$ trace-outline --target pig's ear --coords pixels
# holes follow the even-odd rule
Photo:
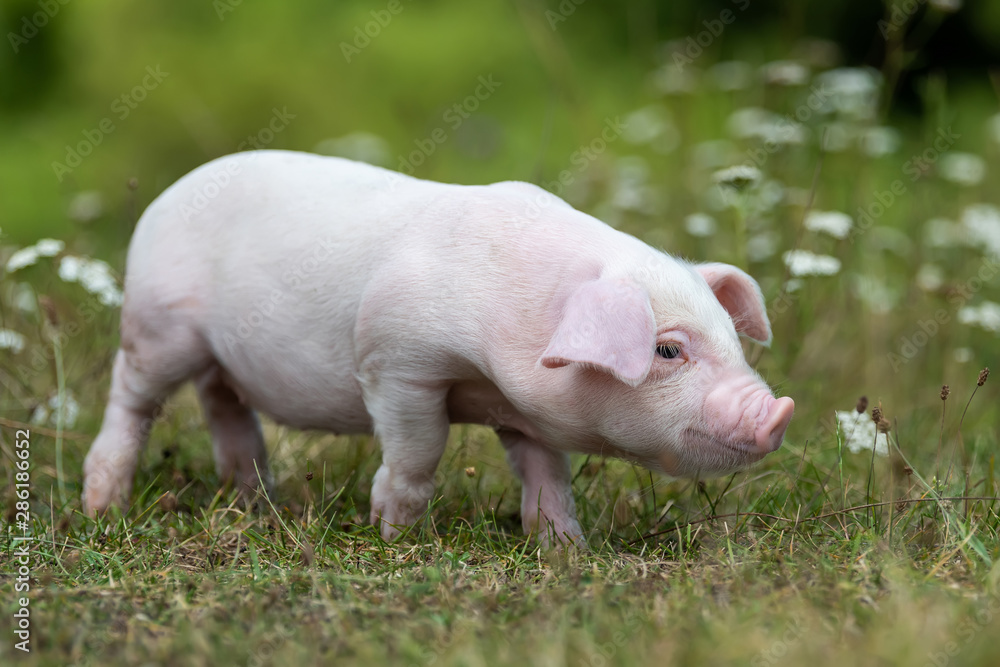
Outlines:
[[[648,294],[640,287],[632,283],[607,279],[599,279],[583,283],[566,301],[558,327],[540,361],[545,368],[556,368],[576,363],[592,366],[609,373],[633,387],[638,386],[645,378],[651,366],[655,349],[655,322]]]
[[[753,278],[734,266],[721,263],[707,263],[694,266],[698,273],[702,275],[720,303],[732,318],[736,331],[767,346],[771,344],[771,331],[764,300],[758,284]]]

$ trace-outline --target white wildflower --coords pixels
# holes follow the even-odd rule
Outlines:
[[[982,182],[986,171],[986,163],[982,158],[975,154],[959,152],[945,154],[941,159],[939,165],[939,171],[942,177],[954,183],[965,186],[973,186]]]
[[[862,150],[865,154],[874,157],[879,157],[894,153],[896,152],[900,144],[900,139],[899,132],[893,128],[889,127],[880,126],[878,127],[872,127],[862,132],[859,138],[859,143]]]
[[[31,422],[35,424],[43,424],[47,423],[52,426],[58,426],[60,415],[62,419],[62,428],[71,428],[75,425],[80,411],[80,406],[72,394],[67,389],[62,400],[59,394],[52,396],[49,401],[36,407],[30,418]]]
[[[836,211],[810,211],[804,220],[805,227],[811,231],[827,234],[838,239],[845,239],[853,225],[852,217],[844,213]]]
[[[46,405],[44,404],[38,404],[29,417],[30,422],[37,425],[45,424],[48,420],[50,413]]]
[[[1000,255],[1000,209],[992,205],[980,203],[967,206],[962,213],[961,224],[966,234],[966,241],[974,245],[978,245],[995,255]]]
[[[4,349],[9,350],[14,353],[19,353],[25,348],[25,337],[21,334],[15,331],[7,329],[0,329],[0,349]]]
[[[123,292],[115,286],[113,286],[96,292],[98,299],[104,306],[113,307],[119,307],[123,305],[124,299]]]
[[[102,195],[96,191],[83,191],[74,195],[69,205],[68,212],[68,216],[73,220],[77,222],[84,223],[92,222],[103,215],[104,207]]]
[[[728,91],[740,90],[744,89],[749,85],[751,77],[751,68],[749,64],[741,61],[724,61],[714,65],[709,69],[707,73],[715,85],[719,90]]]
[[[28,246],[17,251],[9,257],[6,267],[6,272],[11,273],[36,263],[39,257],[38,249],[33,246]]]
[[[958,319],[960,323],[978,326],[995,333],[1000,333],[1000,304],[988,301],[985,301],[977,306],[966,306],[960,309],[958,313]]]
[[[797,291],[802,288],[803,284],[802,280],[797,278],[792,278],[785,282],[785,291],[788,293],[793,293]]]
[[[67,255],[61,259],[58,271],[58,275],[63,281],[70,282],[74,282],[78,281],[84,260],[83,258]]]
[[[765,83],[777,85],[792,86],[800,86],[805,84],[809,78],[809,69],[804,65],[796,61],[784,60],[769,62],[760,68],[761,75]]]
[[[762,177],[762,172],[757,168],[747,165],[738,165],[717,171],[713,175],[713,181],[720,186],[725,186],[740,191],[744,190],[759,183]]]
[[[834,275],[839,272],[841,265],[840,259],[826,255],[818,255],[806,250],[792,250],[784,253],[782,257],[792,276],[827,275]]]
[[[829,91],[826,104],[842,114],[857,119],[869,119],[874,117],[877,109],[879,96],[882,85],[882,75],[872,68],[837,68],[820,74],[817,79],[822,89]]]
[[[65,247],[65,243],[61,240],[46,238],[38,241],[34,246],[39,257],[52,257],[60,253]]]
[[[18,283],[13,286],[13,294],[12,301],[15,307],[19,310],[26,313],[33,313],[37,312],[37,300],[33,289],[29,283]]]
[[[46,238],[39,240],[36,244],[18,250],[9,258],[6,267],[6,272],[11,273],[28,266],[34,265],[40,257],[51,257],[56,255],[64,249],[65,245],[63,241],[55,239]]]
[[[753,107],[747,107],[733,112],[727,121],[727,127],[732,135],[744,139],[755,138],[766,143],[775,145],[804,144],[808,135],[806,128],[802,124],[761,108]]]
[[[61,260],[59,268],[59,277],[66,282],[78,282],[89,292],[98,296],[101,303],[107,306],[120,306],[123,301],[123,296],[108,264],[100,260],[73,256],[65,256]]]
[[[916,276],[915,281],[918,287],[925,291],[932,292],[938,290],[943,286],[945,276],[943,270],[938,265],[928,263],[922,265],[919,269]]]
[[[871,452],[874,445],[875,453],[880,456],[888,456],[889,450],[887,433],[877,433],[877,427],[867,413],[859,413],[855,410],[848,411],[834,411],[844,443],[851,453]]]
[[[686,217],[685,222],[685,228],[688,233],[694,236],[701,237],[708,237],[715,234],[717,227],[715,219],[708,215],[703,213],[695,213]]]

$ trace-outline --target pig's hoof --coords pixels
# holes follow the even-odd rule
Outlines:
[[[422,484],[413,484],[392,474],[384,464],[379,469],[374,478],[371,497],[372,503],[371,522],[379,527],[382,536],[387,542],[398,538],[402,531],[411,526],[426,512],[429,501],[433,494],[433,481]]]
[[[538,543],[543,549],[566,550],[578,550],[589,551],[589,546],[582,534],[572,534],[566,533],[558,535],[550,531],[549,532],[537,533],[534,536]]]
[[[570,517],[564,517],[558,520],[549,519],[545,516],[537,513],[521,520],[524,532],[530,536],[543,548],[561,549],[566,548],[589,549],[578,521]]]
[[[379,526],[382,539],[387,542],[392,542],[399,538],[402,534],[401,528],[405,528],[405,526],[393,524],[379,516],[372,516],[372,523]]]
[[[390,542],[399,538],[405,530],[414,524],[420,516],[421,512],[416,512],[411,508],[390,503],[381,503],[376,501],[373,494],[373,503],[370,520],[372,524],[378,526],[382,537],[385,541]]]
[[[103,475],[99,473],[88,473],[85,477],[84,488],[82,499],[84,513],[93,518],[104,514],[110,507],[115,506],[125,508],[130,494],[129,488],[113,481],[109,475]]]
[[[107,446],[108,438],[99,436],[85,459],[83,468],[84,476],[84,488],[82,498],[84,512],[89,516],[94,517],[104,513],[112,506],[127,508],[131,494],[134,474],[136,466],[136,458],[116,447]]]

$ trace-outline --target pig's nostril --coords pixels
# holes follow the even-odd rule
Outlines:
[[[781,445],[785,432],[794,412],[794,401],[790,398],[784,397],[774,401],[770,407],[766,417],[758,427],[755,436],[757,447],[767,453],[777,450]]]

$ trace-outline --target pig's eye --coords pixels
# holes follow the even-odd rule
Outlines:
[[[680,345],[672,343],[656,346],[656,353],[660,356],[666,359],[675,359],[680,353]]]

